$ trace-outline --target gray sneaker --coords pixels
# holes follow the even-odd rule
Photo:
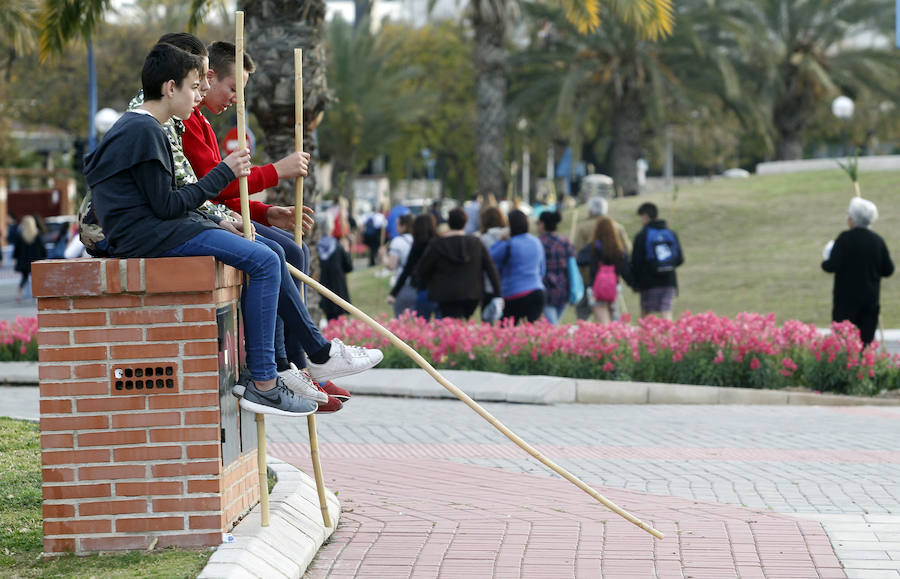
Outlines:
[[[378,349],[371,349],[354,346],[347,346],[340,340],[336,338],[331,341],[330,358],[326,363],[320,365],[308,360],[308,370],[312,378],[320,384],[330,380],[362,372],[375,366],[383,360],[383,353]]]
[[[292,363],[290,363],[290,369],[277,373],[281,378],[289,389],[302,398],[315,401],[320,404],[324,404],[328,403],[328,395],[326,392],[319,390],[309,376],[305,373],[301,371]]]
[[[314,401],[301,398],[286,386],[282,378],[278,377],[274,388],[267,391],[260,391],[252,380],[247,382],[240,400],[240,405],[242,409],[259,414],[267,414],[287,416],[304,416],[314,413],[318,408],[318,404]]]

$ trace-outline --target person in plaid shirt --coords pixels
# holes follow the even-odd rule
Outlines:
[[[573,257],[575,253],[574,248],[567,238],[557,235],[556,230],[558,225],[562,218],[558,212],[545,211],[540,214],[538,224],[539,237],[545,252],[546,270],[543,280],[545,287],[546,300],[544,308],[544,315],[550,323],[554,325],[558,324],[568,304],[569,292],[569,283],[567,265],[569,257]]]

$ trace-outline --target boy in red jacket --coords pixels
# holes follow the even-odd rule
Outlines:
[[[207,74],[210,87],[200,103],[184,121],[185,131],[181,138],[185,156],[198,177],[204,176],[218,164],[221,158],[215,133],[199,107],[204,106],[213,114],[220,114],[236,102],[235,46],[227,42],[213,42],[208,48],[210,65]],[[256,201],[250,201],[251,218],[258,234],[277,243],[283,249],[286,261],[303,271],[308,271],[309,251],[305,244],[297,246],[292,235],[285,230],[293,231],[295,219],[295,208],[275,206]],[[277,185],[279,180],[300,177],[309,161],[309,153],[294,152],[273,164],[252,167],[248,180],[248,190],[252,194]],[[287,359],[302,360],[304,348],[309,355],[313,353],[309,345],[301,347],[303,342],[313,342],[324,347],[326,343],[316,328],[300,329],[284,326]],[[212,201],[225,205],[234,211],[240,212],[240,194],[237,182],[233,182]],[[327,393],[341,401],[347,401],[350,393],[326,380],[321,386]],[[245,85],[256,65],[245,52],[242,79]],[[312,214],[312,210],[304,206],[304,213]],[[302,339],[294,334],[298,331],[303,332]],[[300,282],[294,280],[300,290]],[[304,216],[307,222],[312,220]]]

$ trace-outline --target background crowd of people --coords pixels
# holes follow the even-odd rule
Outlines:
[[[557,205],[542,206],[530,216],[514,205],[504,212],[497,203],[479,198],[442,215],[439,203],[415,216],[400,203],[387,212],[370,212],[359,219],[358,236],[368,251],[369,264],[382,266],[389,272],[391,290],[387,297],[396,317],[408,311],[425,318],[446,317],[469,319],[480,309],[483,322],[510,317],[516,323],[544,318],[557,325],[568,307],[573,304],[577,319],[605,322],[619,318],[623,309],[621,293],[626,286],[640,292],[642,315],[653,314],[670,318],[678,284],[675,269],[685,261],[677,236],[659,216],[655,204],[643,203],[638,212],[645,225],[632,242],[622,225],[610,218],[605,197],[590,198],[587,217],[573,224],[571,239],[557,231],[563,217]],[[325,218],[331,231],[347,208],[341,207]],[[337,288],[346,287],[346,281],[334,282]],[[574,286],[583,287],[583,294],[576,295]]]

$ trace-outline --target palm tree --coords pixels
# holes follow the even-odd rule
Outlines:
[[[0,51],[5,52],[4,77],[8,83],[10,79],[12,64],[16,57],[32,47],[35,40],[36,24],[34,20],[34,4],[29,0],[0,0]]]
[[[327,55],[322,40],[324,32],[325,0],[242,0],[238,6],[245,11],[245,34],[247,51],[256,61],[257,69],[248,84],[247,101],[249,110],[253,112],[263,132],[266,152],[271,159],[278,159],[295,150],[294,133],[295,111],[293,50],[300,47],[303,51],[303,98],[304,150],[317,159],[318,150],[315,129],[332,98],[327,86]],[[316,172],[312,171],[304,181],[304,203],[314,207],[318,190]],[[293,186],[282,181],[275,196],[277,201],[293,203]]]
[[[898,60],[891,42],[895,6],[892,0],[732,0],[716,6],[729,19],[730,55],[742,80],[744,95],[754,95],[751,101],[735,105],[736,110],[766,121],[775,144],[776,157],[783,160],[800,159],[803,153],[804,131],[815,115],[817,107],[843,93],[854,95],[866,89],[892,97]],[[868,42],[880,36],[888,41],[886,45]]]
[[[328,65],[328,84],[336,97],[328,113],[328,122],[323,125],[321,132],[322,148],[333,161],[333,180],[340,185],[337,193],[352,201],[352,181],[369,160],[385,152],[387,147],[400,136],[399,125],[414,122],[426,113],[422,91],[413,90],[399,91],[400,87],[422,74],[416,67],[389,68],[400,38],[396,36],[375,36],[371,33],[368,17],[354,26],[337,17],[329,26],[328,35],[329,60]]]
[[[595,30],[583,34],[555,8],[533,4],[527,9],[535,19],[552,24],[551,32],[514,57],[513,104],[547,133],[576,145],[580,142],[596,143],[610,134],[609,169],[618,190],[627,193],[637,190],[636,160],[640,157],[646,119],[653,118],[656,126],[662,125],[663,110],[687,98],[681,92],[676,73],[669,63],[680,60],[684,49],[670,38],[665,49],[660,42],[647,39],[635,25],[617,17],[606,7],[600,8],[601,22]],[[673,31],[678,35],[680,26]],[[679,11],[679,24],[683,20]]]
[[[476,147],[478,176],[477,193],[498,195],[506,191],[505,182],[504,153],[505,149],[507,73],[505,48],[507,27],[515,6],[514,0],[472,0],[468,6],[476,44],[474,54],[478,116],[476,135]],[[561,0],[566,16],[579,31],[595,30],[606,17],[629,24],[640,38],[653,39],[670,34],[673,25],[672,0],[606,0],[602,2],[595,0]]]

